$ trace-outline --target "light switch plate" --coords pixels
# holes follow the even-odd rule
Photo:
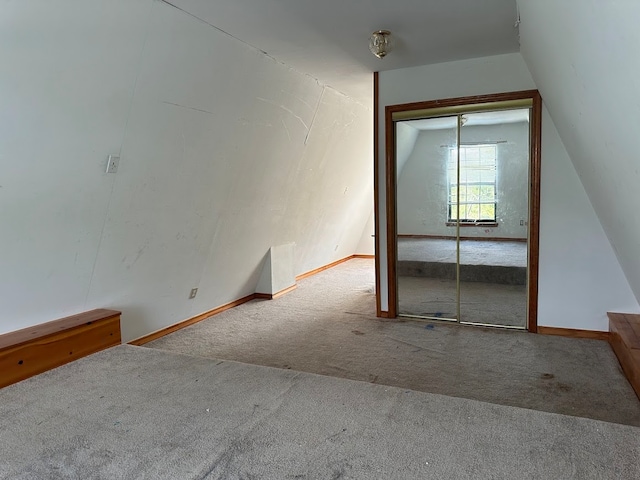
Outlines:
[[[107,164],[106,173],[117,173],[120,157],[115,155],[109,155]]]

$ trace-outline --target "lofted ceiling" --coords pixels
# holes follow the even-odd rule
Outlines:
[[[374,0],[161,0],[264,52],[279,61],[326,84],[363,103],[371,103],[371,72],[379,71],[515,52],[519,50],[516,0]],[[379,29],[389,29],[394,36],[395,50],[383,59],[375,58],[368,50],[368,40],[372,32]]]

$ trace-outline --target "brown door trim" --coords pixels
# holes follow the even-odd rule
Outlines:
[[[529,252],[528,307],[528,331],[536,334],[538,330],[537,320],[538,306],[538,286],[540,207],[541,159],[541,142],[542,100],[539,93],[536,89],[532,95],[533,104],[530,125],[531,130],[530,137],[530,215],[529,233],[530,237]]]
[[[379,215],[378,211],[379,205],[379,152],[378,154],[379,147],[378,143],[379,137],[379,117],[378,113],[379,107],[379,72],[373,72],[373,123],[374,133],[373,137],[374,145],[373,151],[374,173],[374,233],[375,273],[376,311],[377,318],[382,316],[380,292],[380,262],[379,258],[380,246],[380,234]]]
[[[530,208],[529,229],[528,314],[527,327],[530,332],[537,332],[538,284],[539,252],[540,189],[541,151],[541,129],[542,101],[538,90],[523,91],[464,97],[386,106],[385,111],[385,133],[386,189],[388,296],[388,318],[397,318],[397,278],[396,274],[397,254],[397,220],[395,146],[395,133],[393,114],[399,112],[457,106],[472,105],[530,99],[532,100],[532,114],[530,122]],[[377,76],[374,76],[374,109],[376,121],[374,123],[376,143],[376,175],[374,179],[377,189],[379,182],[377,175],[378,164],[377,159],[377,119],[378,113]],[[379,226],[376,219],[376,254],[380,247],[378,238]],[[376,281],[379,288],[379,269],[376,265]],[[378,292],[377,297],[378,314],[380,314],[380,297]],[[375,205],[377,219],[378,205],[378,197],[376,192]]]

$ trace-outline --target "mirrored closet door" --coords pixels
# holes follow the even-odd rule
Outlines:
[[[402,316],[455,321],[464,323],[521,328],[527,328],[527,304],[530,146],[530,107],[474,111],[458,111],[454,114],[420,112],[420,118],[407,118],[395,122],[395,151],[397,244],[396,261],[398,314]]]

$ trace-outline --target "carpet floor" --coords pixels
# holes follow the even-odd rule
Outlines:
[[[491,265],[527,267],[527,243],[515,241],[460,240],[460,259],[462,264],[475,265]],[[404,238],[398,238],[398,260],[455,263],[457,243],[454,239]]]
[[[319,374],[462,398],[636,426],[640,426],[640,402],[626,379],[610,346],[604,341],[536,335],[525,332],[454,325],[442,322],[392,321],[375,318],[374,273],[372,260],[355,259],[301,281],[295,291],[273,301],[252,301],[150,343],[147,347],[196,356],[228,360]]]
[[[126,345],[109,349],[0,390],[0,479],[38,480],[47,479],[432,479],[640,479],[640,428],[533,411],[373,384],[266,367],[195,357]]]
[[[527,287],[523,285],[509,285],[475,282],[461,282],[460,313],[463,321],[492,325],[507,326],[517,328],[526,328],[527,314]],[[424,317],[456,318],[456,281],[425,277],[405,276],[398,276],[398,304],[400,314]]]

